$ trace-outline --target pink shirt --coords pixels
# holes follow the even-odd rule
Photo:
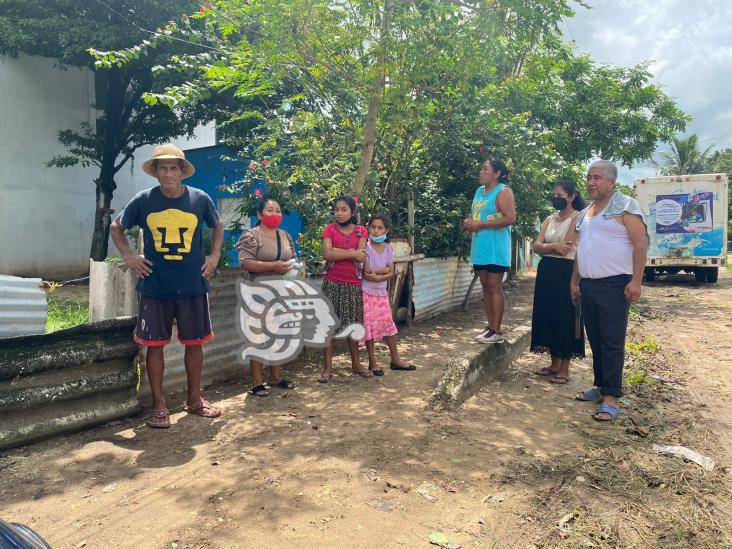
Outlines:
[[[369,265],[372,270],[377,269],[386,268],[394,259],[393,251],[390,245],[386,244],[384,250],[380,253],[375,250],[370,243],[367,245],[366,252],[368,257]],[[362,285],[363,292],[373,296],[388,296],[387,287],[388,282],[385,280],[379,282],[369,281],[364,278]]]
[[[361,239],[366,239],[368,234],[366,227],[356,225],[350,233],[346,234],[342,233],[335,224],[328,224],[323,231],[323,238],[330,238],[333,248],[349,250],[356,250]],[[357,275],[356,264],[353,260],[341,260],[332,263],[331,267],[324,276],[324,280],[345,283],[360,286],[362,281]]]

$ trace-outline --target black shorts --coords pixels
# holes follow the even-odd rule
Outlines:
[[[503,273],[508,272],[510,268],[508,266],[504,266],[492,264],[487,264],[483,265],[473,265],[473,269],[476,274],[480,271],[484,271],[492,273]]]
[[[176,321],[178,339],[182,345],[200,345],[214,337],[211,326],[208,299],[207,293],[195,297],[175,299],[160,299],[143,295],[139,295],[139,305],[134,338],[137,343],[147,346],[164,346],[171,342],[173,321]]]

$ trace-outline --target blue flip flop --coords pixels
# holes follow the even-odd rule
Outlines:
[[[593,415],[593,419],[600,421],[610,421],[614,420],[618,417],[619,413],[618,409],[614,406],[609,404],[604,403],[599,405],[596,411]],[[602,413],[610,414],[610,418],[604,419],[597,416]]]
[[[598,388],[593,388],[588,390],[584,391],[575,397],[576,400],[582,401],[586,401],[588,402],[597,400],[602,398],[602,394]]]

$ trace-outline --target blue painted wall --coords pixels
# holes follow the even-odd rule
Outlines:
[[[247,169],[250,159],[240,160],[222,160],[221,156],[234,156],[223,144],[210,147],[207,147],[185,151],[186,157],[196,168],[195,174],[183,182],[188,185],[198,188],[206,192],[212,199],[215,205],[218,205],[218,199],[240,196],[244,195],[230,193],[220,190],[220,185],[229,185],[235,181],[242,178]],[[302,219],[298,213],[293,211],[283,217],[282,229],[286,230],[296,242],[303,229]],[[266,184],[261,181],[255,181],[250,187],[250,192],[254,193],[258,189],[262,189],[266,196]],[[229,265],[233,267],[239,266],[236,251],[232,250],[229,254]],[[224,238],[237,240],[241,233],[226,229]],[[250,220],[251,227],[255,225],[257,219],[255,215]]]

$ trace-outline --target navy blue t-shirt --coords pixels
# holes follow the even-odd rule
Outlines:
[[[152,262],[152,273],[138,281],[137,289],[142,295],[164,299],[195,297],[208,292],[209,286],[201,271],[204,261],[202,234],[202,222],[213,228],[219,223],[219,217],[210,197],[201,190],[186,186],[183,195],[178,198],[166,198],[158,186],[139,192],[119,215],[120,222],[126,230],[137,225],[143,229],[145,258]]]

